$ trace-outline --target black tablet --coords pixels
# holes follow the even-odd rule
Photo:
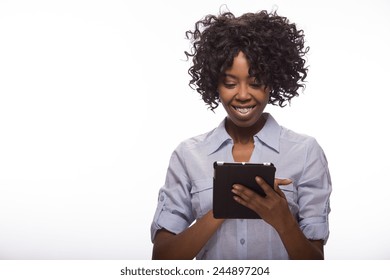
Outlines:
[[[214,162],[213,200],[213,213],[215,218],[236,219],[261,219],[260,216],[250,209],[240,204],[233,199],[232,186],[235,184],[241,184],[253,190],[263,196],[265,196],[265,194],[255,180],[255,176],[260,176],[273,188],[276,169],[272,163],[264,163],[260,164],[254,163],[236,163]]]

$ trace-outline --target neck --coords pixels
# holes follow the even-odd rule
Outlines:
[[[251,142],[252,143],[254,142],[253,137],[256,134],[262,129],[266,121],[266,119],[263,114],[260,119],[253,125],[249,127],[240,127],[236,125],[228,118],[226,120],[225,127],[227,131],[227,132],[232,138],[234,142],[234,143],[247,144]]]

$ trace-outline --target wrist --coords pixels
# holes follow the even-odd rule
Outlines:
[[[216,225],[218,228],[225,220],[226,219],[222,219],[216,218],[214,217],[213,210],[211,210],[205,215],[208,215],[208,217],[212,223]]]
[[[279,235],[282,236],[282,235],[290,233],[297,229],[299,229],[299,226],[295,218],[290,214],[291,215],[287,215],[283,222],[282,222],[278,228],[275,228]]]

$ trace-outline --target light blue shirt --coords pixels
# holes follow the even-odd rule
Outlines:
[[[279,125],[270,114],[265,113],[267,120],[264,126],[254,137],[255,146],[250,161],[254,163],[272,162],[276,168],[276,178],[292,178],[293,184],[280,187],[286,195],[291,212],[297,220],[305,236],[309,239],[327,241],[329,233],[328,215],[330,211],[329,200],[331,189],[331,181],[326,158],[323,151],[315,139],[309,136],[298,134]],[[191,138],[183,142],[176,148],[171,157],[164,186],[160,189],[157,208],[151,227],[151,236],[153,240],[157,231],[162,228],[177,234],[188,228],[191,224],[212,209],[213,181],[213,163],[216,161],[233,162],[232,150],[234,142],[225,130],[225,120],[217,128],[205,134]],[[196,259],[288,259],[288,254],[279,236],[273,227],[260,219],[230,219],[225,221],[199,253]]]

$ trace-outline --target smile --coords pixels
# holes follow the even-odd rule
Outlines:
[[[232,106],[234,110],[235,110],[241,114],[244,115],[249,114],[255,107],[256,106],[246,107],[240,107]]]

